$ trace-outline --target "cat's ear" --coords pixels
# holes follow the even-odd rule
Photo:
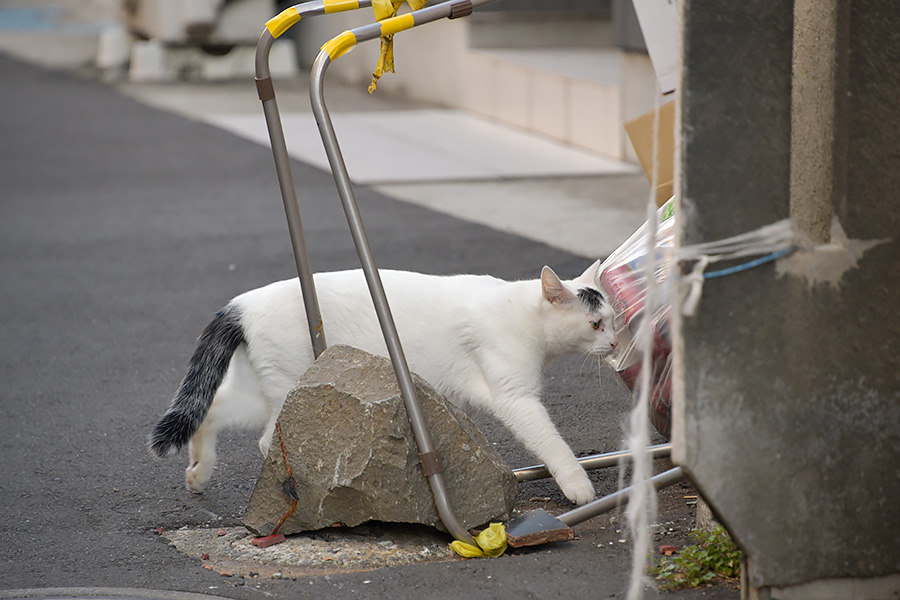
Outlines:
[[[571,291],[564,286],[562,282],[552,269],[545,265],[542,270],[541,277],[542,289],[543,297],[549,302],[556,305],[566,304],[575,301],[576,297]]]
[[[601,264],[601,260],[598,260],[589,267],[578,279],[593,285],[597,284],[596,280],[598,275]]]

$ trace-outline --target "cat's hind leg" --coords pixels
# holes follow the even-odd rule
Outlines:
[[[216,450],[216,439],[219,431],[212,426],[208,418],[194,434],[189,443],[189,452],[190,462],[185,471],[185,484],[188,491],[199,493],[203,492],[207,485],[214,469],[217,457]]]
[[[267,457],[270,449],[277,421],[280,414],[279,412],[274,412],[267,423],[259,440],[259,448],[264,458]]]
[[[296,372],[270,368],[265,373],[265,385],[261,386],[262,393],[266,399],[266,418],[258,444],[263,457],[267,457],[272,444],[277,422],[283,406],[290,391],[294,388],[299,377],[308,367],[311,362],[311,355],[309,364],[300,364],[301,370]],[[280,445],[280,440],[275,439],[275,442]]]
[[[214,470],[217,458],[216,445],[218,434],[225,429],[256,429],[264,424],[268,415],[267,404],[260,390],[257,376],[248,358],[244,346],[240,346],[233,355],[226,374],[221,385],[217,391],[205,419],[190,440],[189,449],[190,462],[185,472],[185,483],[188,490],[197,493],[202,492],[206,487]]]

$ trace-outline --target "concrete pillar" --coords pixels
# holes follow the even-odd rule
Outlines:
[[[834,180],[842,170],[833,168],[836,157],[842,154],[844,140],[836,139],[836,120],[840,123],[842,116],[837,114],[841,106],[838,91],[846,88],[846,54],[849,0],[794,0],[795,19],[793,41],[792,131],[791,216],[804,231],[817,243],[829,243],[833,215],[833,195],[843,192]]]
[[[791,216],[816,247],[779,262],[707,282],[697,315],[674,322],[675,361],[674,455],[747,555],[745,598],[894,598],[900,586],[900,204],[900,16],[894,1],[804,0],[773,2],[765,0],[684,0],[680,131],[679,236],[684,245],[728,237]]]

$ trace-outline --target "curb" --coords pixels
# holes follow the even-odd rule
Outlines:
[[[224,597],[205,594],[167,590],[158,590],[135,588],[74,587],[64,588],[49,588],[41,588],[0,590],[0,599],[42,599],[46,600],[60,598],[95,599],[114,600],[207,600]]]

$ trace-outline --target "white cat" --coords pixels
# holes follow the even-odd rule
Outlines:
[[[541,403],[542,371],[551,359],[570,353],[607,354],[616,344],[612,309],[594,285],[599,261],[574,281],[562,282],[548,266],[543,268],[540,280],[509,282],[483,275],[434,276],[402,271],[380,271],[409,367],[459,407],[485,409],[497,417],[548,468],[567,497],[579,505],[594,499],[593,486]],[[190,463],[186,471],[186,488],[197,493],[206,487],[216,462],[216,437],[223,428],[262,429],[259,446],[265,456],[285,397],[314,360],[297,278],[276,283],[239,295],[220,311],[204,331],[172,403],[150,436],[151,449],[161,457],[173,453],[189,442]],[[362,270],[316,274],[315,279],[328,344],[350,345],[376,355],[388,356]]]

